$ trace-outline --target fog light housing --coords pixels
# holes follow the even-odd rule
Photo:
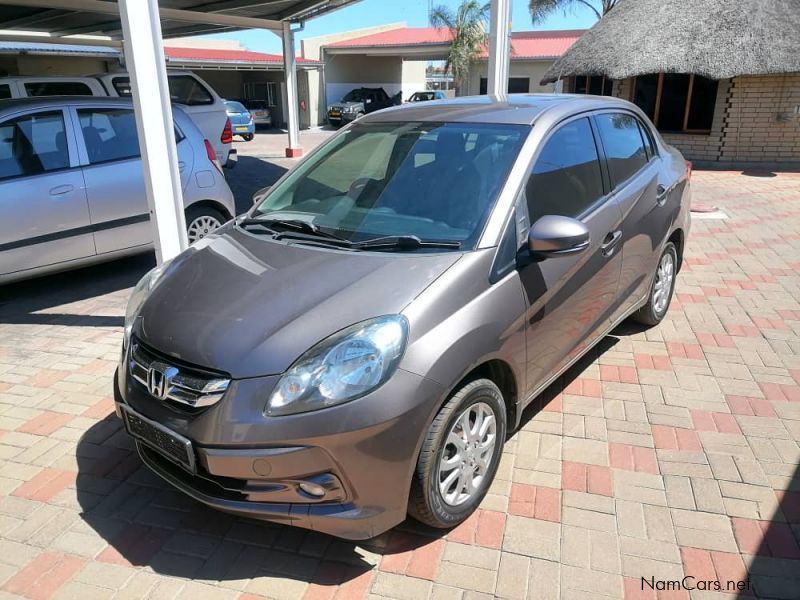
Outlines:
[[[324,487],[316,483],[304,481],[299,483],[299,487],[302,491],[308,495],[316,498],[320,498],[325,495],[326,491]]]

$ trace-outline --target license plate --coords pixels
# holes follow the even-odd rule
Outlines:
[[[249,129],[246,127],[237,127],[234,129],[238,132],[245,132]]]
[[[163,456],[191,473],[196,473],[195,457],[191,441],[164,426],[141,415],[126,405],[120,404],[124,424],[128,433],[138,441],[148,446]]]
[[[261,117],[265,116],[265,113],[263,112],[258,111],[254,113],[256,117]]]

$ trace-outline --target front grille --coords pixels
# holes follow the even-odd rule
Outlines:
[[[181,406],[196,409],[210,406],[221,400],[230,383],[230,379],[180,365],[175,364],[167,358],[160,356],[136,340],[132,340],[128,360],[129,372],[133,380],[145,389],[147,393],[159,400],[176,403]]]

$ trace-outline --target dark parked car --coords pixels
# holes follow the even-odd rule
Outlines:
[[[177,488],[206,504],[228,512],[309,528],[352,539],[370,538],[405,520],[407,513],[432,527],[449,528],[463,521],[479,506],[495,475],[508,432],[518,428],[524,407],[623,320],[631,316],[648,326],[658,324],[667,314],[689,227],[689,168],[678,151],[666,144],[640,109],[619,99],[561,95],[512,95],[503,100],[479,97],[405,106],[369,115],[329,140],[271,188],[251,210],[145,276],[136,287],[127,310],[123,353],[115,385],[117,408],[145,463]]]
[[[447,100],[447,95],[442,91],[425,91],[421,92],[416,92],[408,99],[408,103],[440,100]]]
[[[329,125],[338,126],[353,121],[367,114],[401,103],[401,92],[390,98],[383,88],[359,88],[351,91],[339,102],[330,106],[327,113]]]

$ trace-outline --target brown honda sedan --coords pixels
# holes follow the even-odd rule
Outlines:
[[[116,406],[145,463],[174,486],[203,503],[225,511],[359,539],[375,536],[411,516],[433,527],[449,528],[465,520],[477,508],[494,478],[507,435],[519,425],[521,412],[536,396],[628,316],[655,326],[668,310],[689,226],[689,167],[678,151],[666,144],[640,109],[620,99],[579,96],[513,95],[501,100],[481,96],[400,107],[370,114],[334,136],[268,190],[257,195],[254,208],[146,275],[135,289],[128,308],[122,357],[116,378]]]

